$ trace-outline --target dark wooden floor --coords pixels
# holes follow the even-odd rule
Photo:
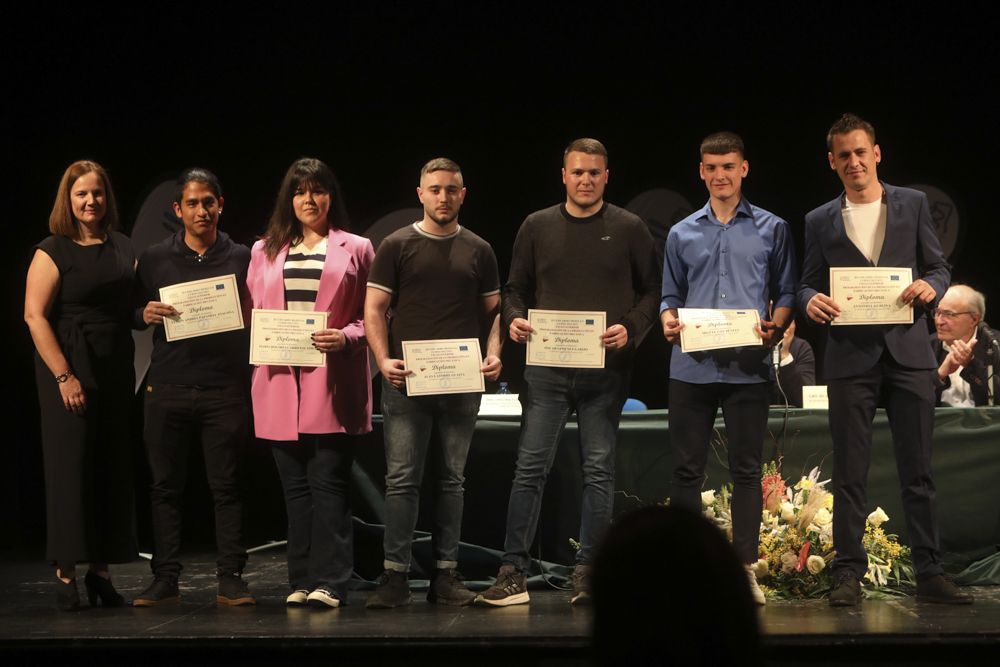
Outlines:
[[[43,563],[22,560],[4,563],[0,577],[0,645],[4,664],[59,664],[72,654],[72,664],[258,664],[280,662],[358,664],[463,664],[586,665],[591,610],[569,606],[567,593],[554,590],[531,590],[531,604],[502,609],[450,608],[427,604],[418,590],[410,606],[390,611],[368,611],[364,606],[367,591],[353,591],[346,606],[336,610],[287,609],[283,603],[286,594],[284,554],[280,551],[256,555],[245,577],[260,602],[255,608],[224,608],[216,607],[214,566],[206,556],[189,562],[182,578],[182,603],[178,606],[148,609],[88,609],[64,614],[54,610],[50,570]],[[1000,664],[1000,589],[978,587],[974,606],[954,607],[920,604],[911,598],[890,601],[868,600],[858,609],[832,609],[823,601],[771,602],[759,613],[766,655],[769,665],[823,664],[886,665]],[[114,582],[126,598],[136,594],[149,582],[148,565],[139,562],[114,568]]]

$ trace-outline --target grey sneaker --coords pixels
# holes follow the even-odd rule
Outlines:
[[[217,605],[235,606],[256,605],[256,600],[250,592],[247,584],[242,578],[240,573],[228,573],[218,575],[218,584]]]
[[[529,599],[525,575],[512,565],[505,565],[500,568],[494,584],[474,599],[477,604],[500,607],[528,603]]]
[[[179,602],[180,598],[178,584],[176,579],[165,577],[155,577],[153,583],[132,600],[132,607],[149,607],[167,604],[175,604]]]
[[[376,582],[376,589],[373,595],[367,600],[366,607],[370,609],[389,609],[409,604],[411,600],[407,573],[387,569],[381,574]]]
[[[570,603],[574,605],[589,605],[592,603],[591,590],[591,567],[588,565],[576,565],[571,576],[571,580],[573,588],[573,594],[571,598]]]
[[[455,569],[437,569],[427,594],[427,600],[432,603],[455,606],[463,606],[471,604],[476,599],[476,594],[468,590]]]

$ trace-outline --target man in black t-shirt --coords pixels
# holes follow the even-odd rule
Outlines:
[[[217,229],[224,201],[218,177],[206,170],[194,167],[183,172],[177,182],[174,210],[184,227],[175,235],[147,249],[139,259],[137,277],[140,293],[133,326],[140,329],[155,325],[153,351],[145,389],[144,439],[152,477],[151,502],[154,543],[152,562],[154,580],[132,603],[136,608],[179,602],[181,509],[191,447],[201,443],[207,476],[213,497],[217,549],[218,605],[251,605],[256,603],[241,575],[248,556],[242,541],[243,508],[237,477],[239,458],[249,433],[248,368],[248,336],[244,329],[168,341],[163,327],[164,319],[181,315],[172,305],[160,301],[159,288],[191,281],[233,275],[245,313],[249,302],[245,284],[250,257],[249,248],[239,245]]]
[[[440,442],[433,544],[435,568],[427,600],[441,604],[468,605],[475,597],[455,574],[464,500],[464,470],[482,393],[455,393],[409,396],[405,379],[421,370],[408,368],[403,359],[402,342],[453,339],[478,339],[486,350],[480,369],[485,379],[494,380],[500,375],[499,294],[500,289],[496,258],[489,243],[458,224],[458,214],[466,192],[460,167],[450,159],[438,158],[423,166],[417,194],[424,208],[424,218],[388,236],[379,246],[369,276],[365,308],[366,337],[382,375],[382,412],[387,469],[385,510],[384,571],[366,605],[370,608],[391,608],[410,603],[408,580],[413,532],[416,525],[421,482],[432,431],[437,431]]]

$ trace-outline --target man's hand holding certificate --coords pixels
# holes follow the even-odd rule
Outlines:
[[[250,365],[268,365],[318,367],[326,365],[326,355],[313,344],[312,334],[326,328],[328,313],[324,312],[255,309],[251,312]]]
[[[243,318],[235,274],[229,274],[224,276],[181,283],[161,288],[159,292],[160,301],[173,307],[177,315],[161,317],[167,342],[240,329],[244,327]]]
[[[411,396],[462,393],[480,393],[485,391],[485,387],[479,341],[473,337],[469,339],[454,339],[402,341],[403,360],[409,373],[405,378],[407,395]]]
[[[844,267],[830,267],[830,298],[839,306],[839,314],[832,320],[831,325],[888,324],[909,324],[913,322],[913,306],[903,298],[904,292],[912,286],[912,270],[907,268],[865,267],[854,268]]]
[[[526,365],[578,368],[603,368],[605,360],[605,346],[601,335],[605,333],[606,314],[601,311],[560,311],[529,309],[527,322],[533,331],[527,338]]]
[[[685,353],[718,349],[749,346],[761,346],[763,343],[757,331],[760,326],[760,317],[756,309],[729,310],[715,309],[679,308],[677,312],[678,319],[684,325],[680,330],[681,349]]]

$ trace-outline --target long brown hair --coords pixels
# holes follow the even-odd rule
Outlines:
[[[286,173],[278,193],[273,211],[264,236],[266,254],[272,262],[283,247],[297,243],[303,239],[302,225],[295,215],[292,200],[295,192],[301,185],[318,185],[330,192],[331,204],[327,219],[329,226],[347,230],[347,220],[339,185],[331,169],[323,162],[314,158],[301,158],[293,163]]]
[[[105,195],[105,213],[99,224],[100,230],[105,233],[117,227],[118,223],[118,215],[116,202],[109,178],[104,168],[98,163],[88,160],[81,160],[73,163],[66,169],[59,184],[52,210],[49,217],[49,229],[52,234],[65,236],[71,238],[77,238],[79,234],[73,214],[70,199],[71,189],[76,180],[89,173],[96,173],[101,180]]]

